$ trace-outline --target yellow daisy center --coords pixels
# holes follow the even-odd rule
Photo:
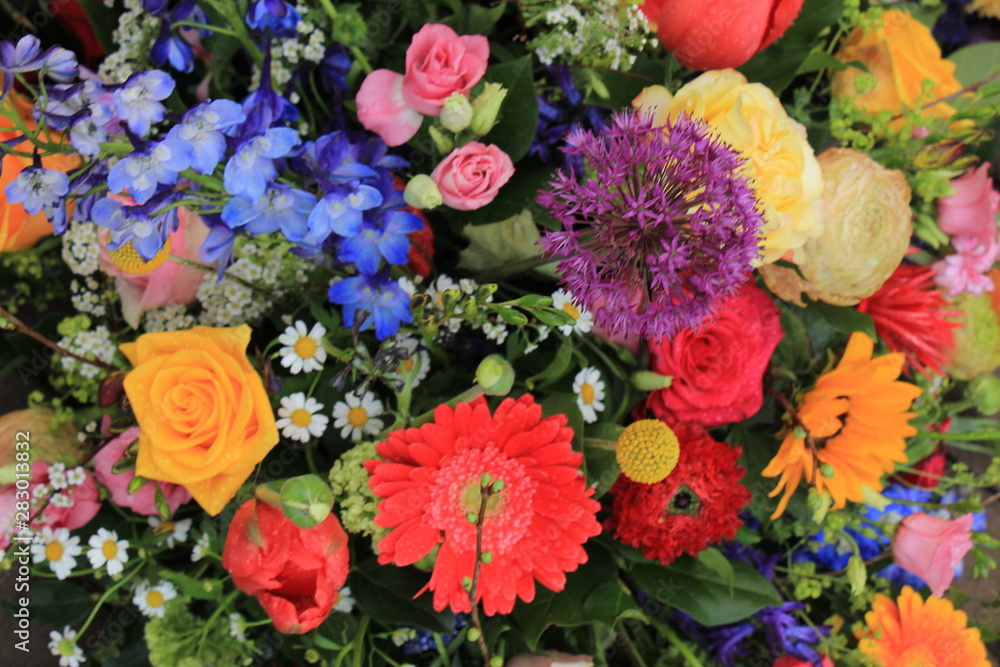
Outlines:
[[[54,541],[46,545],[45,551],[46,559],[51,562],[58,562],[62,557],[64,552],[64,548],[61,542],[57,541]]]
[[[579,320],[580,316],[580,312],[573,302],[568,301],[563,305],[562,309],[568,314],[575,320]]]
[[[118,549],[116,541],[110,540],[106,540],[102,546],[102,553],[106,560],[111,560],[117,557],[117,553]]]
[[[351,408],[347,417],[349,423],[355,427],[362,427],[368,422],[368,412],[361,406]]]
[[[580,391],[580,398],[585,405],[589,405],[593,403],[595,399],[595,390],[593,385],[586,382],[582,384]]]
[[[410,373],[413,369],[415,365],[414,359],[412,357],[408,357],[402,361],[399,368],[399,373]]]
[[[646,484],[652,484],[662,481],[673,471],[677,464],[680,452],[679,442],[673,431],[663,422],[652,418],[635,422],[627,427],[620,436],[617,445],[616,457],[622,472],[633,481]]]
[[[165,263],[169,257],[171,249],[171,241],[168,236],[163,247],[151,260],[147,261],[142,258],[134,247],[131,241],[127,242],[118,249],[109,253],[110,258],[115,265],[124,272],[135,275],[141,275],[150,273]]]
[[[174,522],[170,521],[163,521],[158,524],[154,531],[155,535],[162,535],[173,532],[175,528]]]
[[[306,336],[298,339],[294,346],[294,350],[297,356],[303,359],[309,359],[313,357],[317,349],[317,344],[315,340]]]
[[[312,420],[312,414],[304,409],[300,408],[293,411],[290,416],[291,421],[295,426],[302,427],[306,427],[310,425]]]
[[[152,590],[147,593],[146,601],[149,606],[154,608],[162,606],[164,600],[164,596],[160,591],[156,590]]]

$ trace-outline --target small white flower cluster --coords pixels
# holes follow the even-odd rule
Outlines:
[[[111,363],[116,352],[117,346],[111,339],[111,334],[105,325],[100,325],[89,331],[82,331],[71,337],[63,337],[57,342],[59,346],[72,352],[87,358],[97,359],[106,363]],[[90,364],[85,364],[71,357],[64,356],[60,358],[61,368],[70,373],[77,373],[85,378],[95,378],[102,372],[99,368]]]
[[[271,68],[272,82],[276,89],[280,89],[291,80],[292,74],[301,61],[305,61],[316,64],[323,60],[326,50],[325,25],[320,25],[305,17],[308,15],[316,21],[322,17],[322,13],[312,12],[309,7],[299,4],[295,10],[304,18],[296,25],[297,35],[293,37],[275,39],[271,45]],[[260,70],[255,66],[252,76],[251,91],[260,86]],[[293,98],[292,103],[298,103]]]
[[[70,286],[72,292],[71,301],[74,307],[78,312],[90,314],[99,317],[104,317],[107,313],[106,305],[99,292],[100,286],[97,280],[91,276],[87,276],[82,284],[77,280],[71,281]]]
[[[638,53],[655,40],[650,34],[649,24],[639,8],[642,2],[613,0],[566,1],[551,9],[553,3],[536,1],[523,4],[526,20],[531,24],[539,17],[546,27],[532,41],[531,45],[542,64],[549,65],[558,60],[591,66],[609,67],[614,70],[629,69],[634,63]]]
[[[84,222],[73,220],[62,238],[62,256],[63,260],[73,273],[84,276],[91,275],[99,269],[100,244],[98,240],[98,226],[91,222]]]
[[[98,69],[98,75],[107,84],[123,83],[131,74],[148,66],[150,50],[160,26],[161,18],[144,10],[142,0],[124,0],[125,11],[119,18],[119,23],[112,36],[114,43],[118,46],[118,50],[108,55]]]
[[[174,331],[192,328],[196,325],[196,318],[188,312],[187,306],[182,304],[170,304],[161,308],[149,311],[144,314],[144,332],[159,332]]]

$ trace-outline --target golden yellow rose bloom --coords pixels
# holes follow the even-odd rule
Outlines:
[[[835,57],[844,62],[859,61],[865,64],[877,83],[860,95],[855,85],[856,78],[864,74],[863,70],[853,67],[835,73],[831,84],[834,97],[851,99],[857,108],[870,112],[899,111],[942,98],[960,91],[962,86],[955,76],[955,64],[943,58],[940,48],[928,27],[901,10],[892,9],[884,12],[880,25],[869,32],[856,28],[850,33]],[[944,102],[926,108],[923,114],[936,118],[950,118],[955,112],[954,108]],[[923,88],[925,80],[934,83],[929,99]]]
[[[214,516],[222,510],[259,463],[279,440],[271,405],[259,375],[245,356],[251,333],[249,325],[232,328],[197,327],[183,331],[144,334],[134,343],[123,344],[119,347],[135,368],[124,379],[124,389],[141,428],[136,471],[139,476],[184,486],[205,511]]]
[[[765,224],[762,230],[763,264],[771,263],[800,248],[809,239],[823,232],[818,205],[824,186],[821,170],[808,140],[805,128],[788,116],[780,101],[771,90],[761,84],[750,84],[744,76],[734,69],[707,71],[672,94],[661,86],[647,87],[633,103],[635,107],[653,114],[656,123],[663,124],[682,113],[706,121],[723,140],[739,151],[747,161],[746,174],[754,188],[765,217]]]
[[[1000,0],[972,0],[965,8],[967,12],[975,12],[985,16],[1000,19]]]

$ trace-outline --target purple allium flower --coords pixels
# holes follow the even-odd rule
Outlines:
[[[61,197],[65,196],[69,189],[69,180],[66,174],[57,170],[47,169],[40,167],[28,167],[21,171],[6,187],[4,191],[9,203],[15,204],[21,203],[28,214],[34,215],[46,207],[52,207],[56,205]]]
[[[396,333],[401,323],[413,321],[410,309],[410,298],[397,282],[389,280],[388,272],[384,271],[374,275],[361,275],[341,280],[329,288],[328,295],[331,302],[343,306],[343,320],[345,327],[353,327],[357,316],[364,312],[365,318],[359,327],[363,330],[371,327],[374,321],[376,337],[381,340]]]
[[[148,70],[134,73],[128,78],[123,86],[113,93],[113,102],[117,115],[127,123],[129,130],[143,138],[149,133],[152,123],[163,120],[166,110],[161,101],[170,96],[176,84],[170,75],[160,70]]]
[[[595,316],[596,324],[614,334],[659,339],[700,324],[711,315],[716,302],[735,293],[760,254],[758,232],[764,221],[752,188],[742,172],[744,161],[737,151],[712,135],[706,123],[683,116],[664,127],[654,127],[651,118],[634,111],[613,115],[611,126],[598,136],[590,131],[576,131],[568,137],[565,152],[583,156],[589,174],[579,183],[576,176],[558,170],[548,190],[541,191],[537,200],[565,229],[547,234],[543,240],[543,254],[560,261],[557,269],[563,283]]]

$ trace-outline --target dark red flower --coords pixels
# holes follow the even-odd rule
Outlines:
[[[942,366],[946,363],[945,351],[953,347],[953,330],[960,324],[947,318],[961,316],[956,312],[946,310],[947,301],[934,282],[934,270],[922,266],[905,264],[900,266],[875,294],[861,301],[856,309],[872,317],[877,334],[892,351],[905,353],[908,365],[923,371],[929,369],[939,374],[943,374]]]
[[[765,292],[748,282],[735,296],[719,305],[715,318],[698,329],[687,329],[673,337],[650,343],[650,369],[660,374],[673,377],[671,387],[651,392],[645,406],[658,418],[672,424],[679,421],[698,421],[709,427],[740,421],[754,414],[760,409],[763,398],[762,378],[775,348],[783,336],[777,308]]]
[[[338,600],[339,590],[345,583],[349,567],[347,536],[336,516],[331,514],[317,526],[307,529],[297,527],[279,508],[251,499],[241,506],[232,520],[223,550],[222,566],[232,574],[233,581],[240,590],[257,598],[279,632],[290,634],[301,634],[312,630],[324,621]]]
[[[77,0],[60,0],[62,1],[50,3],[51,11],[62,28],[79,41],[81,48],[80,62],[89,66],[94,67],[105,53],[85,11]]]
[[[917,472],[900,473],[894,476],[903,483],[928,489],[935,489],[944,476],[947,465],[947,451],[944,441],[939,441],[933,452],[923,459],[913,465]],[[928,430],[947,433],[953,419],[949,418],[942,423],[931,425]]]
[[[662,481],[655,484],[634,483],[622,474],[609,491],[613,494],[613,514],[605,525],[621,543],[641,549],[647,558],[668,564],[684,553],[696,555],[714,543],[733,538],[742,523],[738,513],[750,500],[751,494],[739,481],[747,471],[735,464],[741,453],[741,447],[733,447],[713,440],[699,423],[683,422],[672,427],[680,442],[680,456],[676,469]]]
[[[410,241],[410,247],[408,257],[408,267],[416,274],[426,278],[430,276],[434,254],[434,234],[425,217],[418,209],[408,208],[406,209],[423,219],[424,225],[420,230],[407,234]]]

